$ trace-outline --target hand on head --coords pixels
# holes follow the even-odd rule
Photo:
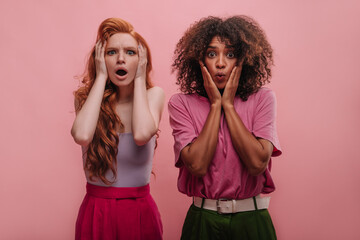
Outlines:
[[[147,59],[147,51],[145,47],[141,44],[139,44],[138,49],[138,55],[139,59],[138,64],[137,71],[135,75],[135,79],[140,78],[141,78],[144,80],[146,79],[146,75]]]
[[[101,76],[105,78],[106,79],[108,78],[107,67],[106,69],[105,58],[105,53],[106,41],[105,41],[102,43],[99,39],[95,46],[95,57],[96,75],[97,77]]]

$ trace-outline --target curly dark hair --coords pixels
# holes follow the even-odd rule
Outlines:
[[[250,95],[256,92],[265,84],[270,82],[271,74],[271,67],[273,64],[272,48],[268,41],[264,32],[256,21],[249,17],[241,15],[242,16],[233,16],[224,20],[220,18],[211,16],[204,18],[190,26],[177,44],[174,53],[174,61],[172,65],[172,72],[177,71],[177,85],[180,85],[181,92],[186,93],[197,93],[202,96],[207,96],[204,86],[199,60],[204,61],[206,51],[213,37],[218,36],[223,41],[235,48],[235,55],[238,61],[243,60],[242,70],[236,95],[239,95],[242,100],[246,101]]]

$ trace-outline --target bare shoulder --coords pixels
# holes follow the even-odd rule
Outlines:
[[[157,99],[161,100],[165,99],[165,94],[163,89],[157,86],[154,86],[154,87],[147,89],[147,95],[149,99]]]
[[[164,90],[160,87],[158,86],[154,86],[154,87],[147,89],[148,94],[157,93],[159,94],[160,93],[164,94]]]

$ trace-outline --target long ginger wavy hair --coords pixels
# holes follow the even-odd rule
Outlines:
[[[180,90],[185,93],[197,93],[203,96],[207,96],[204,86],[199,60],[204,61],[206,51],[213,37],[219,36],[221,40],[232,46],[235,50],[235,55],[238,60],[243,60],[242,70],[236,95],[240,96],[243,101],[247,100],[249,96],[259,90],[262,86],[270,81],[271,75],[271,67],[273,64],[273,50],[266,37],[265,33],[256,21],[248,16],[241,15],[239,16],[233,16],[226,19],[211,16],[200,20],[189,27],[177,44],[174,53],[174,61],[172,65],[172,70],[177,72],[177,84],[180,85]]]
[[[84,169],[89,172],[89,177],[92,181],[94,177],[99,178],[106,184],[109,185],[113,182],[105,177],[106,172],[110,169],[116,179],[117,174],[116,171],[116,158],[118,150],[119,137],[116,130],[118,128],[122,129],[122,125],[120,117],[116,113],[115,108],[117,96],[119,94],[115,85],[108,79],[106,84],[101,106],[99,117],[94,135],[92,141],[88,146],[86,153],[86,158],[84,166]],[[140,44],[146,48],[147,52],[146,83],[147,90],[153,86],[150,77],[150,73],[152,69],[151,53],[148,45],[144,39],[139,33],[135,32],[133,26],[126,21],[118,18],[108,18],[100,24],[97,35],[96,42],[100,40],[103,43],[108,40],[111,36],[117,33],[129,33]],[[93,85],[96,78],[95,53],[95,43],[89,55],[85,72],[81,82],[82,84],[78,90],[74,92],[75,100],[78,104],[76,111],[80,110],[85,102]]]

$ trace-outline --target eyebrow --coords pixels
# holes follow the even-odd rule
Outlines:
[[[136,50],[137,48],[133,46],[125,46],[124,49]],[[118,47],[116,46],[110,46],[112,45],[108,46],[107,45],[106,49],[118,49]]]
[[[232,45],[226,45],[225,48],[228,49],[233,49],[236,48]],[[209,45],[207,48],[208,49],[216,49],[217,47]]]

